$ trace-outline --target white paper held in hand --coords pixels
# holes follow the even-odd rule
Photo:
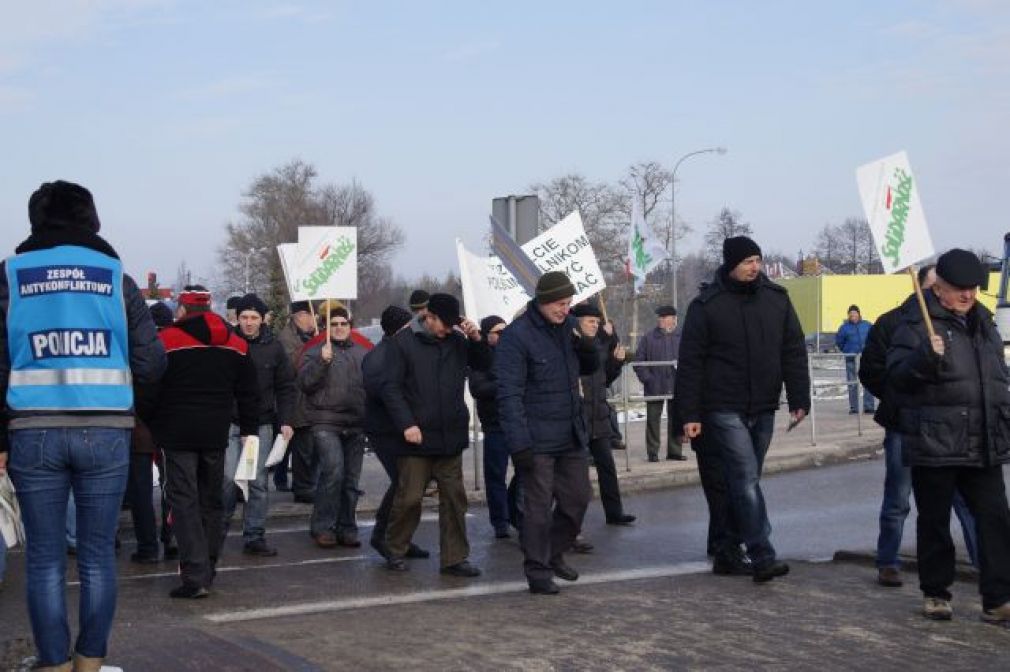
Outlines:
[[[282,434],[278,434],[276,437],[265,463],[265,468],[270,468],[280,463],[283,459],[287,449],[288,441]]]
[[[234,481],[242,491],[244,498],[248,499],[248,482],[256,479],[259,450],[259,438],[255,435],[246,436],[243,442],[242,449],[234,477]]]

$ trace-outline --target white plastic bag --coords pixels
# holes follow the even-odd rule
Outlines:
[[[24,544],[25,534],[19,506],[14,487],[7,473],[4,473],[0,480],[0,531],[3,535],[7,548],[11,549],[20,544]]]
[[[235,482],[241,490],[245,499],[248,500],[248,482],[256,480],[259,451],[259,438],[255,435],[251,435],[246,437],[243,443],[236,470],[234,477]]]

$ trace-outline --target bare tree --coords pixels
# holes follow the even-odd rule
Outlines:
[[[752,228],[749,223],[743,222],[741,213],[724,207],[720,212],[709,224],[704,239],[706,255],[710,263],[721,263],[723,241],[727,238],[737,236],[752,236]]]
[[[834,272],[852,274],[866,274],[880,271],[881,267],[879,258],[868,223],[864,218],[850,217],[838,225],[826,224],[818,234],[814,249],[822,263]]]

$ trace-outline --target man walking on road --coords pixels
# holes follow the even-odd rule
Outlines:
[[[938,257],[935,284],[925,295],[926,307],[936,335],[930,336],[922,312],[916,304],[903,311],[887,357],[887,383],[894,390],[904,463],[910,466],[917,509],[917,552],[920,586],[925,597],[924,616],[940,621],[952,618],[950,587],[955,579],[955,552],[950,533],[950,512],[954,493],[960,490],[975,518],[979,540],[979,590],[982,596],[983,620],[994,623],[1010,624],[1010,510],[1007,503],[1002,465],[1010,461],[1010,381],[1004,361],[1002,340],[994,326],[992,313],[977,301],[978,287],[987,283],[987,272],[977,257],[969,251],[953,249]]]
[[[634,366],[634,371],[644,387],[644,394],[648,397],[673,395],[682,334],[677,329],[677,310],[672,306],[667,305],[656,308],[657,326],[641,337],[635,356],[637,362],[675,362],[669,366]],[[649,462],[659,462],[660,424],[664,406],[667,412],[667,439],[666,460],[685,460],[682,445],[683,440],[682,425],[677,418],[675,402],[672,398],[647,401],[646,443]]]
[[[835,340],[836,346],[840,352],[845,354],[845,366],[850,414],[857,414],[859,410],[859,379],[857,375],[856,355],[862,353],[867,343],[869,333],[872,325],[869,321],[862,319],[859,307],[855,305],[851,305],[848,310],[847,318],[841,325],[836,333]],[[874,413],[874,396],[864,389],[862,403],[864,413],[870,414]]]
[[[789,565],[776,559],[776,552],[770,540],[771,528],[760,483],[764,459],[772,437],[775,416],[784,382],[793,424],[805,418],[810,406],[810,383],[806,350],[802,328],[785,289],[771,282],[762,272],[761,250],[753,240],[742,235],[724,240],[723,261],[714,278],[689,305],[681,346],[675,396],[685,435],[692,440],[705,432],[705,447],[720,451],[734,515],[753,567],[754,582],[765,582],[788,573]]]
[[[180,294],[175,324],[161,331],[159,335],[168,355],[168,367],[159,387],[157,399],[146,418],[159,448],[164,452],[166,471],[166,493],[179,548],[181,585],[169,593],[174,598],[202,598],[207,596],[216,574],[216,565],[223,540],[223,515],[222,488],[225,459],[234,407],[237,402],[240,441],[258,434],[259,395],[255,365],[248,354],[248,342],[236,334],[221,316],[211,312],[211,294],[203,285],[186,286]]]
[[[879,518],[879,532],[876,554],[876,563],[879,584],[885,587],[901,587],[903,583],[900,571],[899,553],[905,521],[910,511],[910,498],[912,489],[911,470],[902,463],[901,436],[898,425],[898,410],[886,381],[886,359],[894,334],[902,319],[903,312],[917,309],[917,299],[913,294],[900,306],[880,316],[869,332],[860,362],[859,377],[863,385],[880,401],[873,419],[884,428],[885,475],[884,492]],[[959,520],[970,560],[977,567],[977,542],[974,519],[958,490],[954,495],[953,509]],[[936,275],[933,265],[919,269],[918,281],[924,292],[935,283]]]
[[[259,394],[258,433],[260,443],[256,478],[248,483],[248,494],[243,509],[243,552],[248,555],[271,558],[278,552],[266,543],[265,528],[269,505],[268,476],[265,464],[274,440],[274,429],[277,425],[285,439],[290,440],[293,434],[291,423],[295,402],[295,373],[281,343],[275,339],[271,329],[263,322],[269,308],[256,294],[248,294],[237,299],[235,305],[238,322],[238,333],[248,344],[248,354],[256,368]],[[235,510],[239,489],[233,479],[242,450],[238,425],[233,423],[230,428],[223,483],[224,527],[225,535]]]
[[[26,536],[27,601],[37,655],[36,669],[70,671],[71,640],[66,603],[66,527],[68,500],[73,493],[76,503],[76,553],[80,584],[79,634],[73,649],[73,669],[98,672],[105,657],[117,602],[115,535],[129,470],[130,430],[134,423],[134,400],[131,382],[154,383],[165,370],[165,354],[137,285],[125,272],[116,252],[99,234],[100,222],[91,193],[80,185],[59,181],[42,185],[29,199],[31,234],[0,268],[0,476],[9,468],[20,505]]]
[[[408,327],[393,335],[388,353],[388,373],[383,382],[383,403],[403,437],[398,449],[398,482],[387,533],[388,569],[396,571],[406,571],[405,557],[420,519],[425,486],[433,477],[438,486],[441,573],[459,577],[477,577],[481,571],[468,561],[470,552],[465,519],[467,501],[462,470],[462,453],[469,444],[469,413],[463,397],[467,369],[486,370],[491,355],[477,325],[460,316],[458,299],[450,295],[436,293],[429,298],[426,314],[414,318]]]
[[[576,290],[564,272],[547,272],[537,281],[535,297],[503,333],[496,354],[495,371],[499,382],[498,393],[500,419],[523,490],[522,540],[525,557],[524,570],[532,594],[555,594],[560,592],[552,577],[575,581],[579,573],[565,562],[564,556],[579,534],[592,492],[588,474],[587,453],[589,438],[582,409],[579,375],[592,374],[600,365],[591,324],[582,332],[577,319],[568,312]]]
[[[294,495],[294,501],[300,503],[313,503],[317,480],[317,462],[312,435],[312,429],[305,417],[304,397],[300,390],[296,389],[295,409],[292,418],[293,435],[289,442],[284,460],[275,467],[273,478],[277,491],[291,490]],[[279,332],[278,339],[282,345],[294,371],[297,371],[302,351],[306,344],[316,336],[316,326],[308,301],[297,301],[290,304],[290,315],[288,324]],[[288,466],[290,462],[292,484],[288,485]]]

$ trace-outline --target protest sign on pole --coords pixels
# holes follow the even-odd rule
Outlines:
[[[584,228],[579,212],[575,211],[545,232],[523,245],[522,249],[542,273],[553,271],[560,271],[567,274],[575,287],[576,294],[572,302],[577,303],[585,300],[606,288],[606,282]]]
[[[465,314],[476,321],[490,315],[497,315],[508,321],[530,300],[529,296],[497,257],[477,255],[467,250],[458,237],[456,241]]]
[[[292,258],[287,259],[289,285],[293,300],[310,300],[328,298],[357,299],[357,229],[353,227],[298,227],[299,241]]]
[[[645,282],[647,274],[653,270],[669,256],[664,246],[654,239],[649,233],[642,210],[641,194],[636,191],[632,198],[632,207],[631,226],[629,232],[629,243],[627,264],[626,268],[628,275],[634,278],[634,290],[636,294],[640,292]]]
[[[303,301],[310,300],[308,294],[303,291],[296,290],[293,284],[292,272],[292,268],[295,263],[297,248],[297,243],[286,243],[277,246],[277,249],[281,264],[290,301]]]
[[[859,167],[856,172],[857,182],[863,206],[885,274],[908,268],[929,336],[934,336],[934,330],[918,280],[915,264],[934,255],[935,251],[920,201],[918,185],[913,176],[906,153],[902,151]]]

